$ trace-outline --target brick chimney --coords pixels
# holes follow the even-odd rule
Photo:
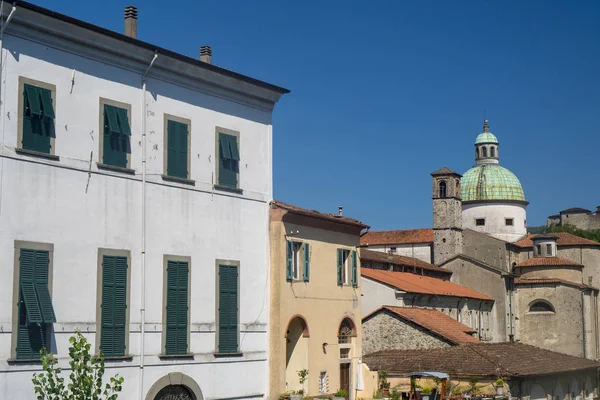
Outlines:
[[[124,11],[125,31],[125,35],[132,38],[137,39],[137,24],[138,12],[136,6],[127,6]]]
[[[212,52],[212,50],[210,46],[201,46],[200,51],[200,59],[201,61],[206,63],[211,64]]]

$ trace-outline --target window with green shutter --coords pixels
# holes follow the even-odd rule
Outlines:
[[[188,354],[188,290],[189,268],[188,262],[168,260],[167,265],[166,323],[165,354],[169,355]]]
[[[218,343],[218,353],[238,353],[238,285],[238,267],[234,265],[219,265],[218,270]]]
[[[127,277],[128,261],[127,257],[119,256],[112,256],[104,255],[102,259],[102,282],[101,315],[100,350],[106,357],[125,356],[126,330],[127,296]]]
[[[304,243],[304,261],[303,278],[304,282],[309,282],[310,278],[310,248],[309,243]]]
[[[128,113],[126,109],[104,104],[103,108],[104,122],[102,163],[109,165],[125,168],[128,167],[127,154],[131,153],[130,141],[131,133],[128,117]]]
[[[167,175],[187,179],[188,175],[188,125],[183,123],[171,120],[168,120],[167,127]]]
[[[353,287],[358,287],[358,260],[357,253],[354,249],[352,252],[352,263],[351,278],[351,282]]]
[[[219,133],[218,137],[219,145],[219,164],[218,183],[219,185],[237,188],[238,184],[239,166],[240,157],[238,140],[237,136],[223,133]]]
[[[54,123],[55,115],[51,90],[28,84],[23,84],[23,91],[22,149],[25,149],[50,154],[51,150],[51,138],[55,138],[55,127]]]
[[[19,258],[19,287],[18,320],[16,359],[36,359],[40,357],[40,350],[49,343],[50,325],[56,321],[54,310],[48,286],[49,267],[50,257],[48,250],[20,249]]]

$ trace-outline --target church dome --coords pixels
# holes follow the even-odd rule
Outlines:
[[[483,132],[478,135],[476,139],[475,144],[499,144],[498,140],[496,136],[490,132]]]
[[[525,202],[525,198],[523,189],[519,180],[512,172],[498,164],[478,164],[466,172],[460,180],[462,202],[477,201],[492,201],[496,200],[505,201],[518,201]]]

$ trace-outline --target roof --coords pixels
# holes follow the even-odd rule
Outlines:
[[[582,283],[574,282],[562,279],[554,278],[516,278],[514,282],[516,286],[517,285],[538,285],[557,284],[576,287],[584,289],[590,289],[599,290],[590,286],[589,286]]]
[[[427,243],[425,244],[433,243],[434,237],[434,232],[432,228],[422,228],[424,229],[401,230],[377,231],[373,231],[365,232],[361,237],[361,245],[376,245],[409,244],[420,244]]]
[[[419,275],[406,272],[395,272],[365,268],[361,270],[362,277],[370,279],[408,293],[413,293],[470,298],[488,301],[494,301],[492,298],[455,283],[437,278]]]
[[[576,208],[571,208],[560,211],[559,214],[565,214],[584,213],[588,214],[592,212],[591,211],[583,208],[574,207]]]
[[[416,258],[392,254],[376,251],[368,250],[363,247],[360,251],[361,260],[368,261],[373,261],[387,263],[404,266],[422,268],[422,269],[452,275],[452,271],[442,268]]]
[[[363,356],[363,361],[372,370],[384,370],[390,373],[407,373],[424,370],[433,370],[449,374],[452,378],[487,377],[496,378],[500,375],[504,378],[519,377],[531,377],[594,369],[600,367],[600,362],[563,354],[516,342],[517,343],[473,343],[439,349],[407,350],[386,350]]]
[[[458,173],[446,167],[441,168],[431,173],[431,176],[448,175],[454,175],[459,177],[462,176]]]
[[[480,144],[498,144],[498,141],[496,136],[489,131],[489,129],[488,120],[484,120],[483,131],[483,132],[478,135],[475,142],[475,145]]]
[[[600,243],[587,239],[565,232],[552,233],[552,235],[558,237],[557,242],[557,246],[595,246],[600,247]],[[519,241],[513,243],[514,246],[525,248],[530,248],[533,246],[533,242],[531,239],[537,235],[529,234],[526,238]]]
[[[369,228],[369,226],[364,224],[359,220],[346,217],[336,214],[322,213],[318,211],[306,209],[286,203],[274,200],[271,203],[271,207],[284,209],[291,213],[335,222],[343,224],[351,225],[356,226],[362,228]]]
[[[461,179],[461,194],[463,202],[476,201],[516,201],[526,203],[523,189],[519,180],[512,172],[498,164],[478,164],[466,172]]]
[[[516,265],[518,267],[524,267],[547,266],[575,266],[582,267],[582,265],[576,262],[566,259],[559,257],[534,257],[522,262],[521,262]]]
[[[383,307],[364,317],[362,321],[365,321],[374,315],[385,311],[386,310],[401,318],[409,321],[424,328],[454,344],[458,345],[468,343],[476,343],[480,341],[471,335],[475,330],[465,325],[435,309],[431,309],[412,307],[383,306]]]
[[[69,16],[20,0],[16,0],[12,2],[15,6],[25,8],[43,15],[69,23],[91,31],[141,47],[179,60],[205,69],[220,73],[220,74],[247,82],[283,94],[291,92],[289,90],[260,80],[249,77],[215,65],[203,62],[197,59],[189,57],[161,47],[125,35]]]

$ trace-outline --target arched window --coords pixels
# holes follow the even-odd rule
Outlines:
[[[491,157],[495,157],[495,148],[496,147],[492,146],[490,148],[490,155]]]
[[[476,156],[476,158],[479,158],[479,149],[477,148],[475,148]]]
[[[485,157],[483,158],[487,157],[487,148],[485,147],[480,148],[482,149],[482,157]]]
[[[338,333],[338,343],[342,344],[346,343],[350,343],[351,337],[356,336],[354,324],[349,318],[345,318],[340,325]]]
[[[446,196],[446,192],[447,186],[446,188],[446,183],[445,181],[441,181],[439,184],[439,197],[441,198],[445,198]]]
[[[529,312],[535,313],[540,312],[549,312],[554,313],[555,311],[552,305],[549,303],[545,301],[537,300],[532,303],[529,309]]]

